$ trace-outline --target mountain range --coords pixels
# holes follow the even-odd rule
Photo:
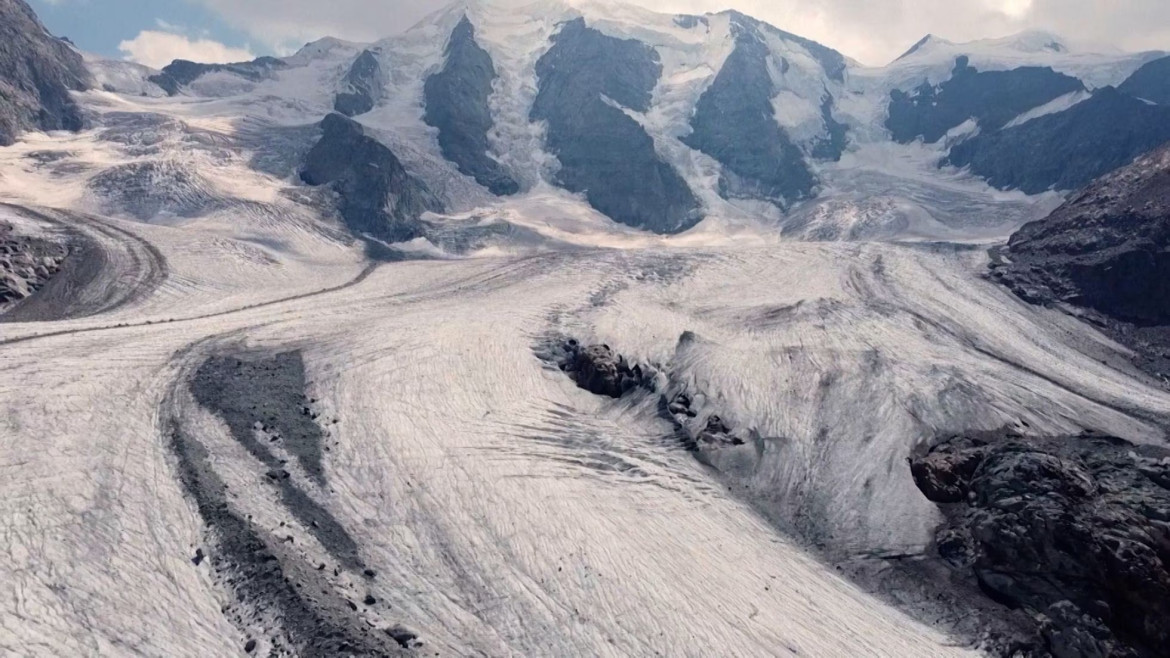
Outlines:
[[[1037,33],[961,45],[928,36],[887,67],[863,67],[837,51],[734,11],[702,16],[673,16],[600,2],[542,2],[507,18],[486,4],[456,4],[441,10],[404,34],[366,45],[326,39],[307,45],[293,56],[224,65],[177,61],[160,71],[91,57],[85,71],[71,47],[42,34],[38,59],[7,58],[5,68],[15,80],[29,60],[54,72],[43,90],[21,82],[28,99],[11,104],[20,128],[81,128],[81,117],[59,119],[64,91],[89,89],[88,125],[101,126],[111,96],[136,105],[142,114],[261,122],[280,128],[315,124],[334,111],[384,135],[390,149],[434,199],[409,211],[418,220],[425,211],[456,213],[551,187],[573,194],[613,222],[661,234],[685,232],[707,219],[754,218],[800,235],[945,236],[975,228],[950,204],[923,200],[936,189],[890,198],[894,180],[917,188],[933,172],[937,181],[962,180],[961,192],[977,204],[1011,191],[1024,207],[1006,215],[1001,229],[1040,216],[1053,202],[1035,201],[1071,191],[1170,139],[1165,89],[1158,72],[1170,65],[1165,53],[1095,55],[1072,50],[1053,35]],[[879,190],[847,189],[869,174],[890,177]],[[836,215],[844,204],[854,219],[822,226],[826,207]],[[43,111],[15,110],[39,101]]]

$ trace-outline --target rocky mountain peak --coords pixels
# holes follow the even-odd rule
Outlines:
[[[92,84],[92,77],[86,68],[81,55],[68,42],[50,35],[29,5],[22,0],[0,0],[0,145],[9,145],[24,130],[79,130],[83,124],[82,113],[68,92],[89,89]]]

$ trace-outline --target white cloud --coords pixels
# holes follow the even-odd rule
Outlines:
[[[119,50],[124,53],[126,59],[155,68],[161,68],[176,59],[182,59],[205,63],[223,63],[253,60],[255,56],[248,48],[234,48],[214,40],[202,38],[195,39],[170,31],[159,31],[147,30],[139,33],[134,39],[123,41],[119,44]]]
[[[864,62],[884,65],[927,33],[958,41],[1002,36],[1028,29],[1049,30],[1073,41],[1087,41],[1130,49],[1170,48],[1170,3],[1165,0],[803,0],[628,0],[659,11],[697,13],[722,10],[730,6],[792,32],[822,42]],[[220,14],[227,22],[279,52],[325,35],[366,42],[400,32],[441,5],[433,0],[195,0]],[[497,4],[519,7],[530,4],[532,0],[497,0]]]

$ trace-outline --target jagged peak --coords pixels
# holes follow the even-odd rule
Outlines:
[[[896,59],[895,61],[899,61],[907,58],[935,44],[954,45],[950,42],[940,38],[933,34],[927,34]]]

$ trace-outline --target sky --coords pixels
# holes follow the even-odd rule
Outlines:
[[[160,67],[177,58],[209,62],[238,61],[260,55],[291,53],[305,43],[327,35],[357,41],[371,41],[401,32],[441,5],[432,0],[29,0],[53,34],[70,37],[83,50]],[[882,65],[894,59],[927,33],[956,41],[1003,36],[1036,28],[1053,32],[1069,41],[1093,47],[1132,50],[1170,50],[1170,0],[629,0],[635,4],[666,12],[702,13],[733,8],[836,49],[868,65]],[[503,0],[521,6],[532,0]]]

